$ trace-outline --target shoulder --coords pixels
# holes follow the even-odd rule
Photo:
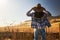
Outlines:
[[[46,9],[44,7],[40,7],[44,10]]]
[[[37,7],[33,7],[33,9],[35,8]]]
[[[33,9],[35,8],[37,7],[33,7]]]

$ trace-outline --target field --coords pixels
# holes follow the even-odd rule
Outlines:
[[[33,40],[34,38],[34,34],[33,33],[23,32],[2,32],[4,33],[0,33],[0,40]],[[47,36],[46,37],[47,40],[59,40],[59,33],[46,33]],[[42,39],[40,35],[39,38],[39,40],[41,40]]]
[[[34,38],[34,30],[35,29],[31,28],[31,22],[32,21],[28,20],[23,23],[16,25],[8,26],[4,27],[0,27],[0,40],[33,40]],[[49,28],[46,27],[46,40],[60,40],[60,17],[52,17],[52,19],[50,19],[51,25],[51,27]],[[41,40],[42,39],[40,34],[39,36],[39,40]]]

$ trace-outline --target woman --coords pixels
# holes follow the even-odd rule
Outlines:
[[[48,13],[45,8],[41,6],[42,5],[38,3],[37,6],[32,8],[32,9],[27,12],[27,16],[29,16],[33,19],[32,20],[31,24],[32,28],[36,29],[34,33],[34,40],[38,40],[38,35],[41,34],[42,38],[42,40],[46,40],[46,36],[45,29],[46,26],[50,27],[51,25],[47,18]],[[29,13],[33,10],[35,11],[33,13]]]

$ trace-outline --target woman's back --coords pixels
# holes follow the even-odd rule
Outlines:
[[[45,13],[43,12],[35,12],[34,15],[35,18],[39,18],[43,17]]]

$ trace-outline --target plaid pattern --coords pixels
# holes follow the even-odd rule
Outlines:
[[[50,22],[46,19],[45,20],[40,22],[36,22],[35,20],[31,22],[31,26],[32,28],[36,28],[41,27],[41,29],[43,29],[47,26],[50,27],[51,26]],[[40,21],[40,20],[39,19],[39,21]]]
[[[30,15],[32,19],[31,22],[31,27],[34,28],[38,28],[38,26],[42,28],[40,29],[44,29],[46,26],[50,27],[51,25],[47,18],[48,17],[44,18],[43,22],[40,18],[34,18],[34,13],[29,13],[31,14],[28,14],[29,17]]]

